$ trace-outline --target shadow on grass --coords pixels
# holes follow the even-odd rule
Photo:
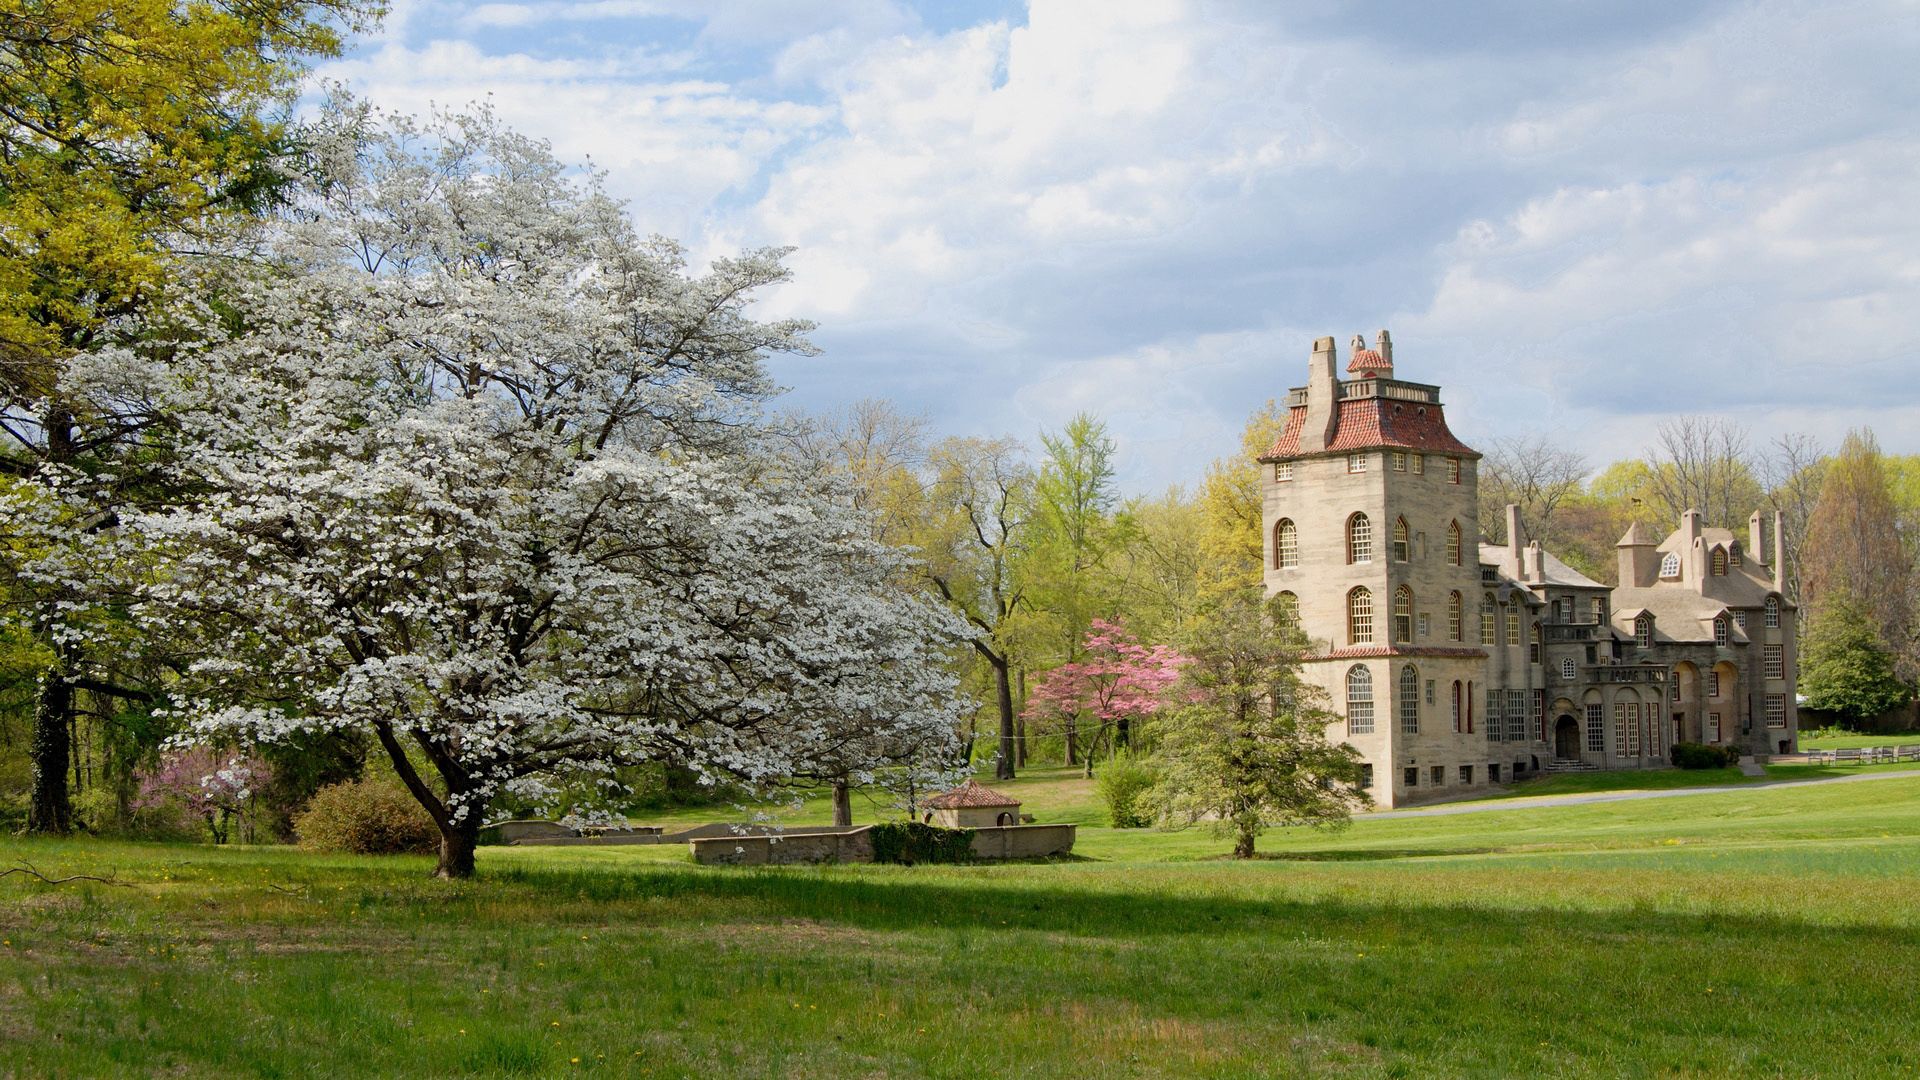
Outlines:
[[[1422,858],[1498,854],[1508,849],[1488,846],[1484,847],[1454,847],[1379,849],[1354,849],[1299,851],[1256,852],[1255,861],[1318,862],[1364,862]],[[1231,861],[1232,855],[1223,855],[1216,858]]]

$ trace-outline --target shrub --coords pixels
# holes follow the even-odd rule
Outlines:
[[[917,822],[881,822],[869,828],[868,834],[876,863],[895,863],[911,865],[917,863],[959,863],[972,861],[971,842],[975,832],[970,829],[948,829]]]
[[[440,833],[429,815],[410,794],[393,783],[376,780],[358,780],[321,787],[294,823],[300,845],[317,850],[372,854],[436,851]]]
[[[1147,795],[1157,781],[1156,773],[1147,763],[1129,755],[1113,759],[1097,778],[1098,793],[1107,806],[1111,825],[1116,828],[1143,828],[1152,824],[1152,814]]]
[[[1670,755],[1672,763],[1679,768],[1692,770],[1723,768],[1738,765],[1741,754],[1739,747],[1710,745],[1687,742],[1679,742],[1672,745]]]

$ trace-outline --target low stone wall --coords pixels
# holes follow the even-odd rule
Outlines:
[[[1077,826],[1072,824],[1045,824],[976,828],[971,846],[976,858],[990,860],[1038,858],[1070,854],[1076,838]]]
[[[815,832],[762,836],[728,836],[691,839],[689,843],[694,862],[711,865],[778,865],[835,862],[862,863],[873,862],[873,851],[865,825],[846,832]],[[975,829],[971,847],[975,858],[988,861],[1069,855],[1075,842],[1077,826],[1070,824],[985,827]]]
[[[753,836],[744,835],[697,838],[688,841],[696,863],[715,865],[776,865],[833,862],[872,862],[874,853],[865,826],[846,832],[822,832]]]

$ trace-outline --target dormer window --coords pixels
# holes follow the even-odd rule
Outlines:
[[[1653,643],[1653,619],[1651,615],[1643,614],[1635,619],[1635,633],[1636,645],[1641,648],[1650,648]]]
[[[1664,555],[1660,565],[1659,575],[1663,579],[1676,579],[1680,577],[1680,560],[1677,553],[1670,552]]]
[[[1724,548],[1715,547],[1712,551],[1711,560],[1711,573],[1715,576],[1725,576],[1728,569],[1728,554]]]
[[[1724,614],[1714,619],[1714,642],[1716,646],[1725,647],[1729,644],[1730,639],[1728,618]]]

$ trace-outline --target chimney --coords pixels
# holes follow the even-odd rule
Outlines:
[[[1756,510],[1749,518],[1749,544],[1747,550],[1751,559],[1763,562],[1770,562],[1765,540],[1764,520],[1761,512]]]
[[[1786,546],[1783,513],[1775,512],[1772,518],[1772,533],[1773,547],[1771,568],[1774,589],[1785,596],[1786,564]]]
[[[1526,543],[1518,504],[1508,503],[1505,508],[1506,528],[1506,545],[1509,551],[1511,560],[1518,574],[1524,576],[1525,570],[1522,561],[1522,553]]]
[[[1535,584],[1543,584],[1545,580],[1544,569],[1544,552],[1538,541],[1530,541],[1525,551],[1525,580]]]
[[[1310,362],[1305,422],[1301,431],[1299,448],[1301,453],[1323,452],[1335,437],[1338,417],[1338,379],[1336,373],[1335,338],[1328,336],[1316,339]]]
[[[1685,541],[1690,549],[1702,537],[1702,515],[1698,510],[1688,509],[1682,515],[1681,527],[1684,533]]]
[[[1385,329],[1380,329],[1377,335],[1375,349],[1390,366],[1393,361],[1392,344],[1389,332]]]

